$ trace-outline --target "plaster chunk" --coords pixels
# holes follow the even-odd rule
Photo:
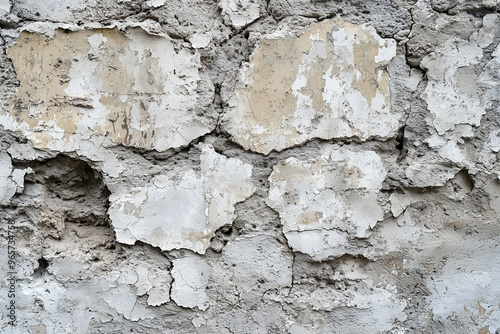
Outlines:
[[[478,44],[482,48],[486,48],[494,42],[495,36],[500,30],[500,15],[496,14],[488,14],[483,17],[483,25],[481,29],[477,32],[473,33],[472,37]]]
[[[496,153],[500,152],[500,130],[497,130],[490,133],[489,138],[489,146],[491,150],[491,151]]]
[[[17,187],[15,182],[10,178],[12,171],[12,162],[10,156],[4,152],[0,152],[0,204],[8,204],[10,200],[16,192]]]
[[[355,137],[364,140],[375,137],[386,138],[394,136],[400,115],[391,110],[389,75],[385,67],[397,53],[395,40],[380,38],[373,27],[365,25],[358,26],[344,21],[323,21],[298,34],[282,37],[277,33],[262,39],[245,68],[241,71],[239,81],[233,93],[225,93],[229,107],[224,119],[224,129],[244,148],[265,154],[303,143],[313,138],[325,139]]]
[[[260,17],[259,8],[259,3],[253,0],[219,0],[219,6],[222,10],[223,16],[227,24],[229,24],[238,29],[240,29],[248,25]]]
[[[349,238],[365,238],[369,229],[373,228],[377,222],[383,219],[383,210],[377,200],[377,194],[387,173],[379,156],[372,151],[355,152],[344,148],[330,147],[319,159],[303,161],[291,157],[275,166],[269,179],[270,187],[267,204],[279,213],[284,233],[293,249],[309,255],[317,260],[341,256],[349,250]]]
[[[430,161],[424,164],[419,162],[416,162],[409,166],[406,171],[406,177],[411,180],[411,185],[415,187],[428,187],[443,186],[447,181],[451,179],[459,172],[461,168],[457,166],[452,166],[452,167],[443,165],[434,161]]]
[[[0,152],[0,205],[7,205],[12,197],[17,193],[22,193],[24,189],[24,177],[27,172],[31,172],[31,168],[23,169],[16,169],[13,167],[11,158],[9,154],[5,152]]]
[[[202,149],[200,170],[190,169],[183,174],[172,177],[165,175],[157,175],[144,187],[136,189],[129,193],[111,195],[109,214],[116,232],[117,241],[132,245],[138,240],[166,250],[185,248],[203,254],[210,244],[210,240],[218,228],[227,224],[231,224],[235,217],[234,205],[250,197],[256,188],[251,180],[252,170],[251,165],[243,163],[237,159],[227,158],[215,152],[211,146],[203,144]]]
[[[447,159],[456,163],[460,163],[465,161],[467,157],[466,154],[467,154],[466,150],[461,148],[461,145],[465,143],[463,139],[469,139],[474,137],[474,133],[472,130],[472,126],[467,124],[457,124],[453,131],[449,132],[442,136],[441,136],[436,133],[426,139],[426,141],[430,147],[436,150],[439,155],[443,158]]]
[[[199,69],[201,65],[199,53],[177,44],[167,36],[152,36],[141,28],[128,28],[123,32],[113,29],[89,29],[73,31],[53,28],[53,36],[49,37],[38,33],[23,31],[18,40],[8,51],[8,55],[12,60],[20,85],[16,95],[11,99],[9,108],[0,111],[0,122],[6,129],[20,131],[38,148],[45,148],[63,151],[77,150],[81,141],[93,137],[109,138],[112,143],[160,151],[185,146],[194,139],[213,130],[216,121],[208,106],[212,100],[213,86],[207,78],[201,76]],[[203,116],[198,116],[201,107],[204,112]]]
[[[287,247],[283,245],[270,235],[257,234],[240,236],[226,244],[222,251],[222,256],[218,260],[211,263],[212,269],[210,280],[212,283],[210,293],[211,298],[217,298],[218,303],[213,306],[218,307],[224,304],[238,304],[241,308],[248,309],[256,308],[262,310],[261,306],[264,299],[277,301],[283,299],[289,292],[293,284],[293,256]],[[248,331],[238,327],[238,332],[246,332]]]
[[[18,11],[28,13],[28,15],[32,15],[44,18],[47,20],[58,22],[64,22],[73,19],[73,11],[82,10],[87,6],[96,4],[96,0],[50,0],[42,2],[35,0],[16,0],[14,8]]]
[[[391,213],[392,213],[394,217],[399,217],[412,202],[411,198],[409,198],[406,194],[394,193],[392,193],[389,199],[391,204]]]
[[[207,47],[210,43],[212,38],[210,34],[208,33],[195,33],[194,35],[189,38],[189,40],[191,43],[192,47],[197,48],[203,48]]]
[[[479,63],[483,56],[482,49],[475,43],[453,38],[451,38],[434,52],[424,58],[421,63],[422,67],[427,70],[428,83],[424,92],[423,97],[427,104],[429,110],[434,117],[433,124],[439,135],[443,135],[446,131],[453,130],[456,125],[462,124],[479,125],[481,118],[486,112],[478,94],[476,83],[475,65]]]
[[[205,291],[208,284],[210,268],[202,257],[195,255],[191,255],[183,258],[173,260],[172,276],[174,280],[172,287],[172,299],[180,306],[191,308],[197,307],[202,311],[207,309],[209,305],[207,295]]]
[[[150,318],[153,316],[151,310],[146,309],[143,305],[137,302],[137,298],[135,294],[130,290],[130,286],[126,284],[118,284],[117,286],[103,292],[101,296],[102,300],[111,308],[115,310],[119,314],[123,315],[127,319],[134,321],[138,321],[139,319]]]
[[[332,319],[352,319],[352,321],[344,321],[340,323],[334,320],[334,325],[327,326],[324,332],[334,332],[347,333],[352,332],[356,333],[367,332],[380,333],[390,331],[399,323],[405,321],[407,317],[404,311],[407,306],[406,300],[398,295],[396,287],[389,285],[385,287],[372,287],[369,281],[366,283],[357,283],[357,291],[352,292],[352,296],[350,300],[345,302],[347,307],[344,307],[334,310],[331,315]]]
[[[336,262],[335,274],[328,277],[330,284],[318,285],[313,283],[310,289],[299,288],[295,284],[286,299],[290,304],[310,307],[314,310],[328,311],[332,320],[324,326],[321,333],[381,333],[389,331],[395,327],[399,321],[405,321],[407,317],[404,311],[408,304],[405,298],[401,297],[397,287],[391,284],[382,283],[375,283],[367,273],[366,266],[356,262],[347,257],[347,261],[340,260]],[[349,321],[341,321],[337,319],[349,319]]]
[[[158,306],[170,301],[170,294],[169,292],[172,281],[167,269],[156,267],[149,264],[143,263],[138,264],[128,264],[124,266],[120,270],[116,270],[108,274],[105,278],[106,280],[105,287],[114,287],[120,284],[126,284],[135,286],[137,296],[148,295],[147,303],[151,306]]]
[[[0,0],[0,20],[2,20],[6,19],[6,18],[10,12],[11,6],[11,4],[9,0]]]
[[[155,8],[161,7],[165,5],[166,0],[148,0],[147,2],[146,0],[146,5],[150,7]]]

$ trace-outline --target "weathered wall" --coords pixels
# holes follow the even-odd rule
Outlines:
[[[424,333],[500,333],[500,163],[500,2],[496,0],[210,0],[90,0],[0,0],[0,228],[0,332],[5,333]]]

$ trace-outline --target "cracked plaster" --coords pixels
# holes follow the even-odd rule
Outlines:
[[[92,1],[45,1],[0,1],[2,102],[0,113],[0,269],[7,271],[6,221],[14,221],[16,226],[18,324],[12,328],[2,312],[2,333],[82,333],[143,332],[202,333],[380,333],[445,332],[496,333],[500,328],[496,278],[500,267],[497,258],[499,199],[498,133],[500,34],[498,1],[307,1],[303,0],[239,1],[154,0]],[[0,283],[0,304],[8,303],[6,279]]]

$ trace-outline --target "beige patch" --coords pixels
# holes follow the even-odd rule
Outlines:
[[[193,108],[200,101],[196,95],[199,79],[199,57],[185,49],[175,50],[171,41],[165,37],[152,36],[137,28],[129,28],[125,34],[115,29],[99,29],[76,31],[56,30],[53,38],[30,32],[22,32],[16,44],[8,50],[8,56],[12,59],[20,85],[17,94],[10,102],[10,110],[0,112],[0,123],[8,124],[16,130],[22,131],[40,148],[53,148],[72,151],[71,143],[96,135],[105,136],[117,143],[144,148],[161,150],[186,144],[196,137],[209,131],[204,120],[195,119]],[[77,133],[80,138],[72,138]]]
[[[311,224],[317,222],[322,218],[323,218],[323,214],[322,212],[314,211],[313,212],[309,211],[308,212],[304,212],[300,214],[297,218],[297,223],[301,225],[306,225]]]
[[[395,54],[395,45],[393,41],[380,39],[374,30],[341,21],[324,21],[313,25],[298,37],[264,38],[255,51],[247,69],[243,74],[241,86],[235,90],[235,97],[232,101],[233,110],[226,117],[228,132],[244,147],[266,154],[273,150],[278,150],[298,144],[315,137],[327,139],[335,137],[350,137],[354,136],[364,139],[375,135],[386,136],[397,128],[398,116],[390,114],[389,77],[385,67]]]

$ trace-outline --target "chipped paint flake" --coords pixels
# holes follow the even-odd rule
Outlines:
[[[226,93],[229,110],[226,114],[224,128],[240,144],[247,149],[266,154],[305,142],[313,137],[324,139],[354,137],[364,140],[374,137],[388,138],[393,136],[398,126],[399,115],[391,110],[388,72],[385,67],[396,54],[395,40],[379,38],[374,28],[365,25],[359,26],[342,21],[324,21],[312,25],[298,36],[275,37],[271,35],[260,42],[245,70],[241,72],[240,82],[232,95]]]
[[[5,152],[0,152],[0,205],[8,204],[12,197],[17,193],[22,193],[24,189],[24,177],[27,172],[32,172],[31,168],[21,169],[17,169],[13,167],[11,158],[9,154]]]

